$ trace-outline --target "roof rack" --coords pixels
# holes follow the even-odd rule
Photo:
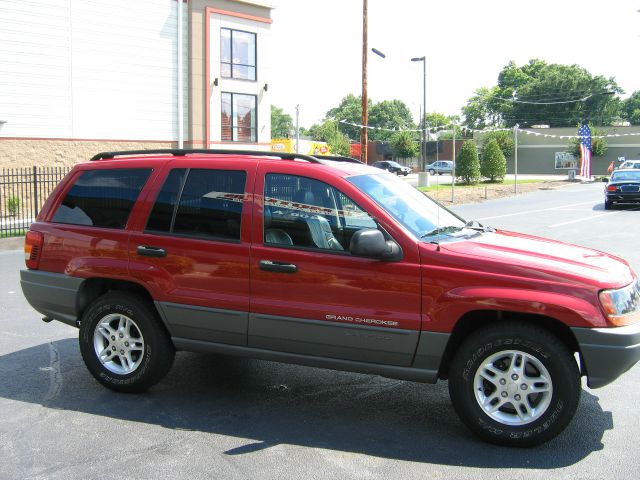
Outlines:
[[[351,157],[344,156],[328,155],[315,155],[313,156],[319,160],[341,161],[351,163],[358,163],[363,164],[363,162],[355,158]]]
[[[146,150],[134,150],[106,152],[99,153],[93,156],[89,161],[94,161],[106,159],[112,159],[119,156],[146,155],[154,155],[163,154],[175,156],[184,156],[188,154],[224,154],[245,155],[266,156],[289,160],[304,160],[313,163],[322,163],[322,160],[341,161],[355,163],[362,163],[357,160],[349,157],[331,156],[313,156],[294,153],[283,153],[270,151],[248,150],[205,149],[150,149]]]

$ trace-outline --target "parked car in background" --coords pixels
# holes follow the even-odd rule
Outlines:
[[[407,176],[408,174],[412,172],[412,168],[404,166],[394,161],[377,161],[372,164],[373,167],[379,168],[390,172],[399,175]]]
[[[424,170],[432,174],[452,174],[453,170],[453,161],[447,160],[440,160],[427,165]]]
[[[640,169],[640,160],[627,160],[622,163],[618,168],[619,169]]]
[[[633,169],[629,168],[621,168],[613,172],[605,188],[605,209],[611,209],[615,203],[636,203],[640,202],[640,168]]]

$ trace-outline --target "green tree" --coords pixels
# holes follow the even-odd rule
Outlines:
[[[456,175],[462,178],[463,182],[469,184],[475,184],[479,182],[481,174],[478,156],[477,147],[473,140],[466,140],[458,153],[456,159]]]
[[[480,89],[468,102],[463,111],[469,125],[476,128],[483,128],[489,126],[530,126],[536,124],[547,124],[553,127],[570,126],[585,120],[600,124],[609,124],[621,115],[621,102],[615,95],[623,92],[613,78],[592,75],[585,69],[577,65],[548,64],[542,60],[533,59],[521,67],[511,62],[499,73],[497,86],[491,89]]]
[[[491,131],[482,135],[481,146],[482,152],[490,141],[495,140],[500,148],[504,156],[508,158],[512,157],[514,153],[515,147],[514,135],[512,131],[504,130],[497,131]]]
[[[272,138],[289,138],[294,133],[294,129],[292,117],[284,112],[281,108],[271,105],[271,134]]]
[[[640,91],[635,91],[632,95],[623,102],[624,115],[626,119],[633,125],[640,125]]]
[[[370,140],[390,141],[395,131],[415,129],[410,110],[405,103],[399,100],[387,100],[374,104],[369,98],[368,105],[369,116],[368,123],[370,127],[368,134]],[[360,140],[361,129],[358,125],[362,123],[362,104],[361,97],[350,94],[341,100],[340,104],[328,111],[326,118],[349,123],[339,123],[339,128],[348,138],[356,141]]]
[[[332,120],[326,120],[321,124],[313,124],[308,131],[310,137],[314,140],[326,142],[329,146],[333,155],[350,156],[350,143],[345,134],[339,131],[337,122]]]
[[[394,158],[400,158],[404,159],[417,157],[420,152],[418,141],[414,132],[406,131],[396,132],[391,139],[391,148]]]
[[[589,124],[591,132],[592,154],[593,157],[601,157],[605,155],[608,149],[608,145],[605,138],[596,138],[607,134],[602,130],[598,129]],[[580,138],[576,137],[569,140],[566,151],[572,154],[575,158],[580,158]],[[579,125],[575,128],[578,129]]]
[[[399,100],[386,100],[381,102],[373,104],[370,108],[369,113],[369,125],[376,128],[369,129],[369,140],[390,141],[396,132],[394,130],[399,131],[415,129],[410,110],[405,103]]]
[[[487,142],[482,151],[482,158],[480,164],[480,171],[482,176],[488,178],[491,182],[502,181],[506,173],[506,159],[496,139],[492,139]]]
[[[326,117],[333,120],[340,121],[344,121],[358,125],[362,122],[362,101],[360,96],[350,94],[343,98],[338,106],[331,109],[327,112]],[[349,139],[356,140],[360,139],[360,134],[361,128],[353,125],[341,123],[340,125],[340,129]],[[371,109],[371,99],[368,103],[368,108]]]

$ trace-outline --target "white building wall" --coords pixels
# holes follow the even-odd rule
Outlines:
[[[0,128],[0,137],[145,140],[177,141],[177,2],[173,0],[109,0],[0,0],[0,121],[6,121]],[[183,8],[183,95],[185,107],[185,129],[187,124],[188,48],[187,13]]]

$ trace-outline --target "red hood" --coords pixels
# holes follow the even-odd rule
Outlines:
[[[547,281],[593,285],[599,289],[620,287],[629,284],[633,279],[633,273],[627,262],[617,257],[598,251],[549,239],[505,231],[498,231],[475,236],[465,241],[442,242],[440,253],[450,254],[445,263],[455,262],[454,258],[458,258],[466,264],[466,268],[522,277],[534,278]]]

